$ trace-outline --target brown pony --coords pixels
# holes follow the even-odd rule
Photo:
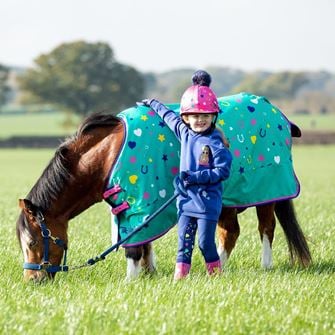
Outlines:
[[[74,136],[59,146],[50,162],[25,199],[19,199],[19,205],[22,210],[17,222],[17,234],[24,257],[24,278],[38,281],[54,277],[56,272],[67,271],[66,260],[61,261],[66,255],[68,239],[67,235],[68,221],[103,199],[103,194],[110,171],[117,158],[125,136],[125,130],[120,119],[110,114],[97,113],[91,115],[85,119]],[[272,203],[256,207],[259,225],[259,231],[263,246],[263,252],[262,265],[267,268],[271,267],[272,263],[271,249],[275,227],[275,213],[283,228],[287,239],[290,255],[292,260],[296,257],[302,266],[307,266],[311,262],[311,258],[307,243],[294,214],[293,205],[289,199],[280,202]],[[239,210],[232,208],[223,208],[218,225],[219,245],[219,251],[222,262],[226,261],[235,245],[240,231],[237,216]],[[127,278],[132,278],[137,276],[141,265],[147,270],[151,272],[155,270],[152,246],[148,243],[136,247],[124,248],[128,263]]]

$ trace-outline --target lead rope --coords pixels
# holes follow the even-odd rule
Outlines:
[[[69,271],[71,271],[75,270],[94,265],[95,264],[100,261],[104,260],[108,254],[119,247],[125,242],[133,236],[144,228],[148,226],[149,222],[151,221],[158,215],[167,207],[178,197],[179,193],[180,192],[175,192],[173,196],[169,199],[159,208],[152,214],[146,218],[144,222],[133,230],[132,232],[118,242],[107,249],[102,253],[94,258],[90,258],[87,262],[81,265],[69,267]],[[180,188],[175,188],[181,192]],[[178,182],[177,181],[175,182],[174,180],[174,184]]]

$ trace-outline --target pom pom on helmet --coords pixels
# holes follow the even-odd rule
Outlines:
[[[193,74],[192,79],[193,86],[194,85],[206,86],[209,87],[211,83],[211,78],[210,74],[203,70],[198,70]]]

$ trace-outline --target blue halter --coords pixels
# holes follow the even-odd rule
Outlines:
[[[38,210],[36,216],[37,222],[41,230],[41,234],[43,238],[43,244],[44,248],[43,255],[43,260],[41,264],[33,263],[29,263],[25,262],[23,265],[23,268],[29,270],[46,271],[47,273],[66,272],[69,270],[68,266],[66,265],[67,251],[67,246],[65,242],[59,238],[52,236],[50,231],[47,227],[44,217],[41,211]],[[49,239],[51,239],[55,244],[64,249],[63,264],[61,265],[52,265],[49,261]]]

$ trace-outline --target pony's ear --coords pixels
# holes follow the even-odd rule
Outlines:
[[[29,200],[27,199],[19,199],[19,207],[26,212],[31,215],[35,216],[37,211],[37,207]]]

